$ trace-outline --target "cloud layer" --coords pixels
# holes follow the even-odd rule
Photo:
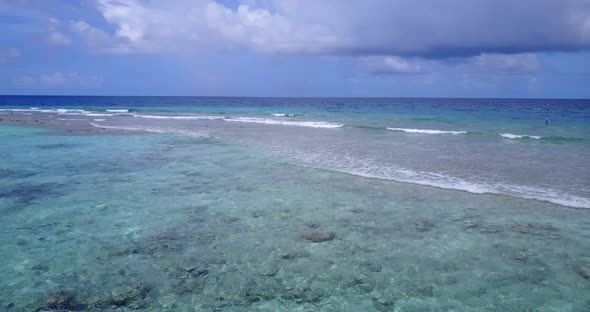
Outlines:
[[[367,0],[359,1],[337,0],[93,0],[0,1],[0,15],[7,17],[0,22],[5,33],[0,51],[0,88],[6,93],[39,89],[41,93],[65,93],[69,91],[142,94],[146,90],[166,94],[305,95],[516,96],[530,96],[532,89],[536,95],[588,96],[588,70],[590,61],[590,0]]]
[[[60,31],[60,21],[54,18],[50,18],[49,20],[48,31],[48,39],[51,44],[57,46],[67,46],[71,44],[71,40],[64,34]]]
[[[102,86],[103,80],[101,76],[85,76],[75,72],[63,72],[57,71],[55,72],[45,73],[37,75],[22,75],[13,79],[13,85],[20,87],[45,87],[49,88],[62,87],[90,87],[97,88]]]
[[[135,0],[97,0],[96,7],[113,30],[106,32],[82,20],[72,22],[72,27],[91,47],[114,53],[155,53],[170,50],[210,46],[223,47],[243,47],[268,53],[292,53],[365,56],[380,55],[413,56],[427,58],[439,58],[473,56],[483,54],[503,54],[560,51],[574,51],[590,49],[590,2],[586,0],[482,0],[478,1],[462,0],[437,1],[383,0],[352,1],[332,0],[319,1],[305,0],[281,0],[249,1],[232,8],[210,0],[139,1]]]
[[[369,73],[376,74],[413,74],[421,72],[422,68],[417,62],[413,62],[399,57],[391,56],[380,57],[378,56],[371,56],[367,57],[364,57],[360,59],[361,66],[365,68]]]
[[[20,56],[20,51],[14,48],[9,48],[7,49],[0,49],[0,64],[4,63],[13,58],[16,58]]]

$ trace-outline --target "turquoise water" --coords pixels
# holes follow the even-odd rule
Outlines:
[[[83,311],[590,311],[590,212],[583,207],[588,196],[588,131],[579,114],[569,124],[553,128],[512,121],[505,128],[474,124],[470,119],[460,121],[453,115],[436,117],[450,122],[395,117],[331,113],[268,109],[273,112],[303,114],[295,117],[269,116],[266,111],[227,113],[223,119],[142,118],[119,112],[109,116],[90,116],[99,110],[80,112],[22,112],[46,122],[47,128],[0,125],[0,277],[0,311],[70,310]],[[90,125],[153,131],[95,135],[70,135],[56,127],[94,127]],[[132,113],[150,116],[217,116],[211,111],[135,109]],[[496,133],[548,136],[566,133],[583,141],[503,138]],[[396,128],[478,132],[474,134],[433,134],[383,130],[380,126]],[[284,123],[234,121],[230,118],[262,118]],[[317,128],[318,122],[343,125],[339,127]],[[314,122],[296,125],[283,122]]]
[[[406,99],[363,99],[231,98],[151,97],[0,97],[0,117],[10,118],[11,114],[40,119],[59,127],[69,126],[190,135],[208,135],[241,145],[254,146],[287,162],[362,176],[479,193],[492,193],[546,201],[574,208],[590,208],[590,167],[586,164],[590,156],[590,103],[586,100]]]

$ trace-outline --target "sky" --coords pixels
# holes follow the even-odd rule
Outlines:
[[[331,0],[0,0],[0,94],[45,95],[185,95],[208,96],[302,96],[383,97],[483,97],[506,98],[590,98],[590,0],[367,0],[363,1]]]

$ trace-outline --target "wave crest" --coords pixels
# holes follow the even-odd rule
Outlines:
[[[388,127],[387,130],[395,131],[399,131],[409,133],[430,134],[448,134],[455,135],[466,134],[469,132],[465,131],[457,131],[445,130],[429,129],[425,129],[403,128],[394,128]]]
[[[275,113],[271,114],[272,116],[279,117],[295,117],[296,115],[297,114],[287,113]]]
[[[477,194],[495,194],[527,199],[537,200],[574,208],[590,208],[590,198],[569,194],[553,189],[549,189],[537,186],[517,185],[500,181],[488,181],[475,178],[457,177],[435,172],[411,170],[388,164],[381,164],[368,160],[346,155],[332,155],[324,153],[303,153],[290,150],[278,153],[283,157],[292,159],[310,167],[330,170],[363,177],[408,183],[461,191]]]
[[[200,116],[194,115],[185,115],[181,116],[167,115],[148,115],[134,114],[133,117],[145,118],[150,119],[160,119],[181,120],[217,120],[226,118],[222,116],[210,116],[204,115]]]
[[[339,128],[345,125],[342,124],[326,122],[322,121],[289,121],[269,119],[253,117],[235,117],[233,118],[226,118],[225,121],[237,122],[254,123],[274,125],[280,125],[295,126],[317,128]]]
[[[523,135],[508,133],[501,133],[500,136],[504,138],[513,139],[537,139],[537,140],[542,138],[541,136],[527,135]]]

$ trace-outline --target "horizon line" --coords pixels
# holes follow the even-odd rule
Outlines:
[[[299,98],[304,99],[480,99],[503,100],[590,100],[590,98],[546,98],[524,97],[423,97],[401,96],[247,96],[225,95],[67,95],[53,94],[49,95],[45,94],[37,94],[33,95],[21,94],[0,94],[0,97],[183,97],[206,98],[290,98],[295,99]]]

